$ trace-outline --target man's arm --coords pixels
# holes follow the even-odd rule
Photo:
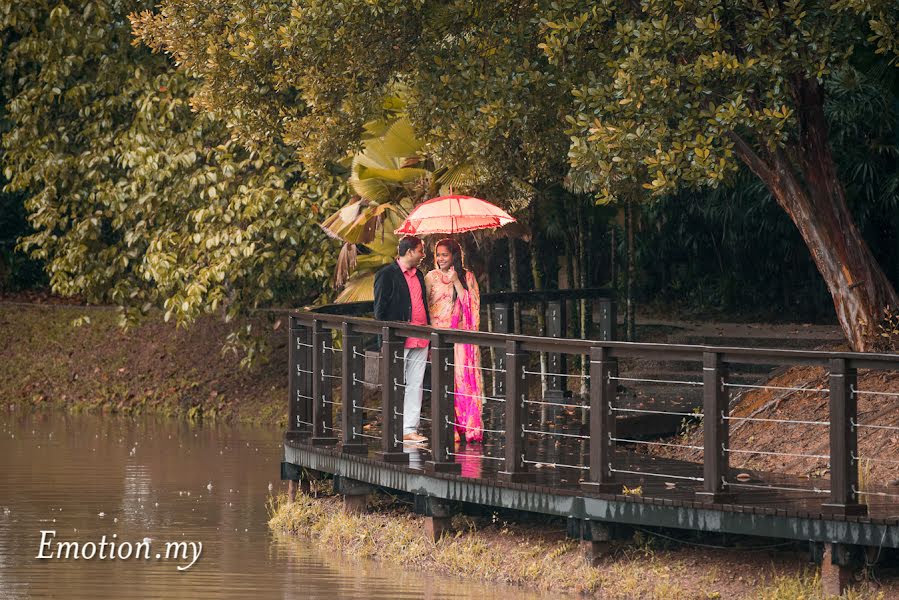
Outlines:
[[[383,268],[376,273],[374,285],[374,318],[377,320],[386,320],[386,316],[388,304],[392,295],[392,282],[389,276],[387,268]]]

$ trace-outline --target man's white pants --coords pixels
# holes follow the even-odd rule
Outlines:
[[[426,367],[428,348],[404,348],[404,372],[405,388],[403,410],[403,435],[416,432],[419,424],[423,392],[423,380]]]

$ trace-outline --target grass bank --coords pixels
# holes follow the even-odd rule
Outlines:
[[[231,327],[213,318],[202,319],[187,330],[163,323],[159,317],[152,317],[126,333],[118,327],[116,311],[110,308],[0,302],[0,402],[14,409],[50,408],[78,412],[118,413],[130,415],[153,414],[198,421],[203,419],[248,422],[283,426],[286,422],[287,379],[285,375],[286,337],[283,327],[277,330],[265,319],[255,320],[254,325],[267,331],[273,347],[270,362],[249,370],[239,367],[239,358],[231,354],[222,355],[222,346]],[[84,316],[89,317],[91,323],[73,328],[72,321]]]
[[[565,538],[564,525],[507,523],[496,515],[488,518],[454,517],[454,532],[435,543],[426,537],[423,517],[413,514],[405,503],[382,495],[371,501],[368,513],[355,514],[344,512],[341,499],[325,490],[316,497],[299,494],[292,504],[282,495],[272,504],[270,526],[276,532],[301,536],[350,557],[388,562],[419,570],[487,582],[518,585],[552,594],[566,593],[599,598],[649,598],[663,600],[707,598],[741,598],[767,600],[825,599],[815,569],[795,553],[749,552],[739,549],[725,549],[674,544],[649,532],[638,532],[632,541],[621,545],[596,566],[588,565],[576,541]],[[877,590],[869,582],[861,582],[844,598],[886,598],[896,591]]]

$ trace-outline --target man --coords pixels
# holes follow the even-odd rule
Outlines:
[[[430,321],[426,302],[424,276],[417,267],[425,254],[422,241],[414,236],[405,236],[398,243],[398,259],[380,269],[376,275],[374,286],[374,315],[377,320],[392,321],[404,321],[414,325],[428,325]],[[426,366],[429,342],[425,339],[407,338],[404,347],[404,371],[403,442],[423,443],[428,439],[417,432],[421,411],[424,375]]]

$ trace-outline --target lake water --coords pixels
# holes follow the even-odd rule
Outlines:
[[[193,426],[175,421],[54,413],[0,414],[0,597],[4,600],[27,598],[88,598],[95,600],[130,598],[362,598],[479,598],[536,597],[516,588],[482,585],[366,561],[353,561],[329,552],[306,539],[273,534],[267,527],[269,498],[286,488],[279,479],[281,454],[280,432],[274,429],[230,426]],[[69,558],[58,556],[68,548]],[[80,558],[73,558],[76,544]]]

